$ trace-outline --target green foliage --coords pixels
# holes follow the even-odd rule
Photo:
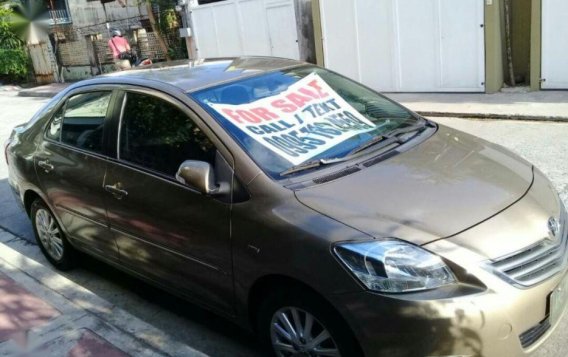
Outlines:
[[[160,25],[162,31],[166,30],[175,29],[180,27],[180,22],[178,18],[178,16],[174,8],[168,8],[160,12],[162,13],[161,14]]]
[[[25,78],[28,72],[28,64],[29,58],[24,48],[12,49],[8,49],[0,48],[0,77],[6,77],[13,80],[21,80]]]
[[[0,8],[0,76],[5,77],[10,80],[20,80],[26,77],[28,70],[29,58],[24,43],[16,33],[13,28],[12,24],[14,19],[14,15],[11,9],[4,8]]]
[[[21,40],[13,30],[12,24],[13,20],[13,14],[12,9],[0,8],[0,48],[9,49],[17,49],[23,46],[23,42]]]
[[[187,58],[187,50],[185,40],[179,36],[178,30],[182,25],[181,17],[175,10],[176,0],[142,0],[140,1],[151,3],[155,8],[159,9],[159,17],[156,18],[156,30],[159,36],[161,36],[164,41],[167,48],[167,53],[170,59],[174,60]]]

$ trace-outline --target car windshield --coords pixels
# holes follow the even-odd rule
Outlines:
[[[210,112],[213,116],[267,174],[277,179],[281,178],[288,172],[295,172],[295,168],[330,161],[346,159],[359,148],[363,148],[387,133],[415,125],[418,120],[412,113],[375,92],[355,82],[337,74],[316,66],[303,66],[295,68],[273,72],[205,89],[191,94],[194,99]],[[318,165],[311,165],[315,169]]]

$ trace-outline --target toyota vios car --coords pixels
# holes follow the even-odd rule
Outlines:
[[[523,356],[536,350],[554,330],[566,306],[567,225],[565,208],[547,178],[529,163],[498,146],[422,118],[364,86],[323,68],[286,59],[250,57],[170,64],[79,82],[60,93],[26,124],[15,128],[6,148],[10,185],[31,219],[40,248],[50,262],[60,269],[71,268],[79,250],[212,310],[255,331],[270,352],[278,356]]]

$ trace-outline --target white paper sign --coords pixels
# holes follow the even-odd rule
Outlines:
[[[306,161],[356,135],[370,131],[376,128],[375,124],[364,117],[335,92],[323,79],[316,74],[311,74],[290,86],[287,90],[277,95],[261,99],[251,103],[240,105],[217,104],[211,103],[212,108],[252,138],[285,159],[296,165]]]

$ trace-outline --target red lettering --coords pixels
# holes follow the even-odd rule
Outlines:
[[[303,94],[307,95],[315,99],[319,99],[320,98],[317,94],[310,90],[306,88],[300,88],[298,91]]]
[[[236,114],[235,114],[233,110],[227,109],[222,109],[222,111],[225,115],[229,117],[234,121],[240,124],[244,123],[243,122],[240,117]]]
[[[245,110],[237,110],[236,113],[244,119],[250,123],[259,123],[262,121],[261,118],[258,117],[252,113],[249,112]]]
[[[287,113],[291,113],[295,112],[298,108],[292,104],[288,103],[284,100],[283,99],[279,99],[272,102],[271,105],[276,108],[281,110],[282,112]]]
[[[302,108],[305,104],[310,102],[312,99],[308,97],[295,93],[290,94],[285,97],[291,102],[295,104],[298,108]]]
[[[270,121],[273,119],[278,119],[278,115],[277,115],[270,111],[266,108],[255,108],[250,110],[252,112],[266,121]]]
[[[318,85],[317,80],[314,80],[309,83],[308,84],[308,85],[316,90],[320,98],[324,98],[328,96],[329,96],[329,94],[323,91],[323,89]]]

